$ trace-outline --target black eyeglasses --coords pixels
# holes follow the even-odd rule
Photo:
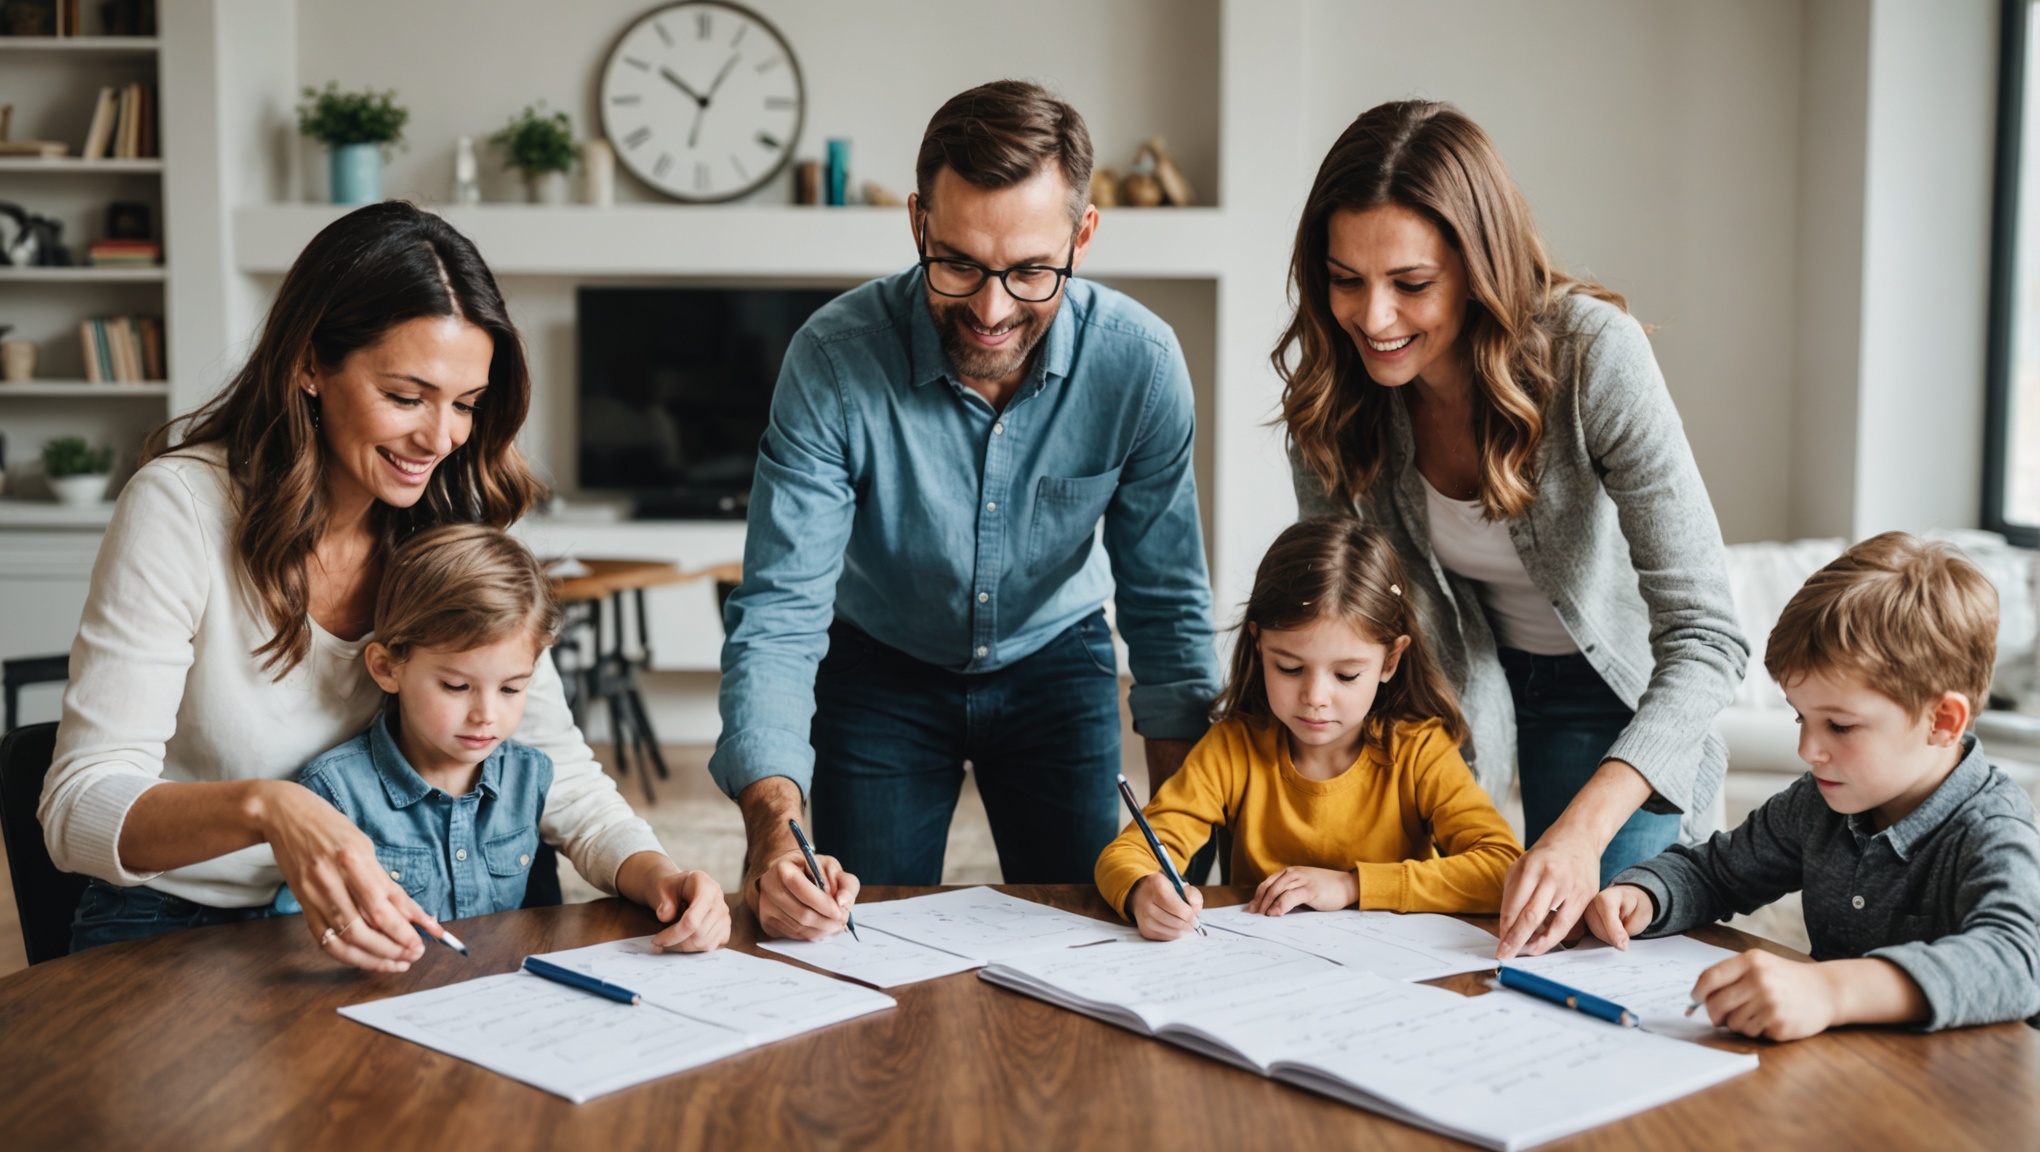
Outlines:
[[[1003,269],[993,269],[969,259],[927,256],[925,242],[926,220],[923,216],[920,246],[920,268],[929,287],[940,296],[966,299],[981,290],[988,279],[996,278],[1012,298],[1020,302],[1037,303],[1053,299],[1060,290],[1065,280],[1073,275],[1074,245],[1078,231],[1072,229],[1070,259],[1060,268],[1037,265],[1018,265]]]

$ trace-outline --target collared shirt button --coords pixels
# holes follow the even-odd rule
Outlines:
[[[982,658],[988,655],[989,650],[987,646],[980,645],[975,649],[976,656]]]
[[[457,850],[455,853],[455,859],[458,861],[464,861],[467,857],[467,850],[463,848]]]
[[[518,861],[520,867],[528,866],[530,862],[530,856],[527,854],[520,854]]]
[[[993,430],[996,435],[1002,435],[1004,430],[1003,422],[995,423]]]
[[[1866,902],[1863,896],[1859,895],[1854,895],[1851,899],[1851,904],[1854,909],[1860,910],[1864,908]]]
[[[976,598],[979,603],[984,603],[989,601],[989,593],[980,591]]]
[[[392,880],[401,881],[401,870],[392,869],[389,873]]]
[[[995,512],[997,508],[996,502],[988,502],[986,506],[987,511]]]

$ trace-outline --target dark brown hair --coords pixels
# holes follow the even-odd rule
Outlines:
[[[1873,689],[1900,704],[1916,720],[1924,716],[1945,691],[1961,692],[1970,700],[1972,715],[1984,709],[1995,667],[1999,598],[1989,579],[1953,544],[1923,541],[1904,532],[1887,532],[1856,544],[1810,577],[1784,608],[1766,643],[1765,669],[1784,688],[1808,674],[1841,672],[1859,676]]]
[[[1382,104],[1362,114],[1345,130],[1321,164],[1298,225],[1290,269],[1293,318],[1270,357],[1284,383],[1283,414],[1290,440],[1334,500],[1347,506],[1369,491],[1388,453],[1390,389],[1373,382],[1331,310],[1327,263],[1329,220],[1340,211],[1398,204],[1427,218],[1464,259],[1471,300],[1463,333],[1470,352],[1475,400],[1474,433],[1481,466],[1480,501],[1492,519],[1520,516],[1535,498],[1534,455],[1544,433],[1544,408],[1555,386],[1553,334],[1557,305],[1572,294],[1586,294],[1626,308],[1623,298],[1597,284],[1575,279],[1553,268],[1525,202],[1488,134],[1450,104],[1414,100]]]
[[[1423,637],[1409,584],[1392,545],[1381,532],[1351,517],[1323,517],[1296,522],[1278,537],[1261,562],[1239,628],[1228,684],[1217,705],[1217,720],[1239,719],[1258,727],[1275,721],[1268,699],[1259,644],[1253,632],[1297,630],[1324,619],[1339,619],[1373,642],[1391,646],[1402,635],[1411,638],[1394,675],[1379,687],[1365,730],[1365,742],[1390,760],[1395,756],[1395,727],[1438,719],[1455,742],[1464,743],[1468,732],[1453,691]]]
[[[524,545],[501,529],[481,524],[452,524],[424,530],[406,540],[392,552],[377,598],[374,622],[376,638],[401,663],[418,647],[462,653],[520,635],[529,637],[540,651],[553,644],[563,616],[542,567]]]
[[[194,413],[156,429],[144,445],[144,459],[211,442],[223,446],[235,498],[234,550],[275,634],[254,652],[281,678],[306,657],[311,644],[307,563],[327,523],[326,467],[314,404],[298,384],[312,364],[335,371],[354,353],[374,344],[395,326],[422,317],[459,317],[488,333],[494,345],[487,392],[476,406],[470,437],[435,469],[421,499],[409,509],[377,504],[373,513],[384,553],[420,527],[470,521],[506,527],[527,512],[544,491],[513,441],[528,411],[530,384],[524,349],[492,275],[471,242],[439,217],[402,202],[383,202],[345,214],[316,235],[286,273],[247,364],[218,396]]]
[[[1080,218],[1088,202],[1094,150],[1083,118],[1072,106],[1035,84],[1015,79],[986,83],[952,97],[939,108],[927,125],[916,162],[916,186],[921,205],[928,204],[937,173],[945,166],[976,188],[1003,189],[1031,178],[1051,161],[1057,164],[1069,185],[1072,219]]]

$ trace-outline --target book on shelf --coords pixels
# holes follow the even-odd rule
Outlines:
[[[89,245],[87,252],[88,263],[95,266],[130,267],[154,267],[162,262],[162,246],[159,242],[143,240],[98,240]]]
[[[79,323],[87,380],[94,383],[137,383],[164,380],[163,332],[161,318],[153,316],[92,317]]]
[[[152,85],[132,83],[120,88],[103,87],[99,91],[81,155],[85,160],[155,158],[159,149],[156,116],[156,92]]]

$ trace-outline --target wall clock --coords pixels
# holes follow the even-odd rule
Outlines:
[[[731,200],[756,190],[777,175],[791,159],[804,122],[804,85],[796,59],[780,33],[760,15],[729,0],[686,0],[650,11],[625,32],[611,51],[603,73],[599,97],[604,131],[625,167],[645,182],[677,200],[703,203]]]

